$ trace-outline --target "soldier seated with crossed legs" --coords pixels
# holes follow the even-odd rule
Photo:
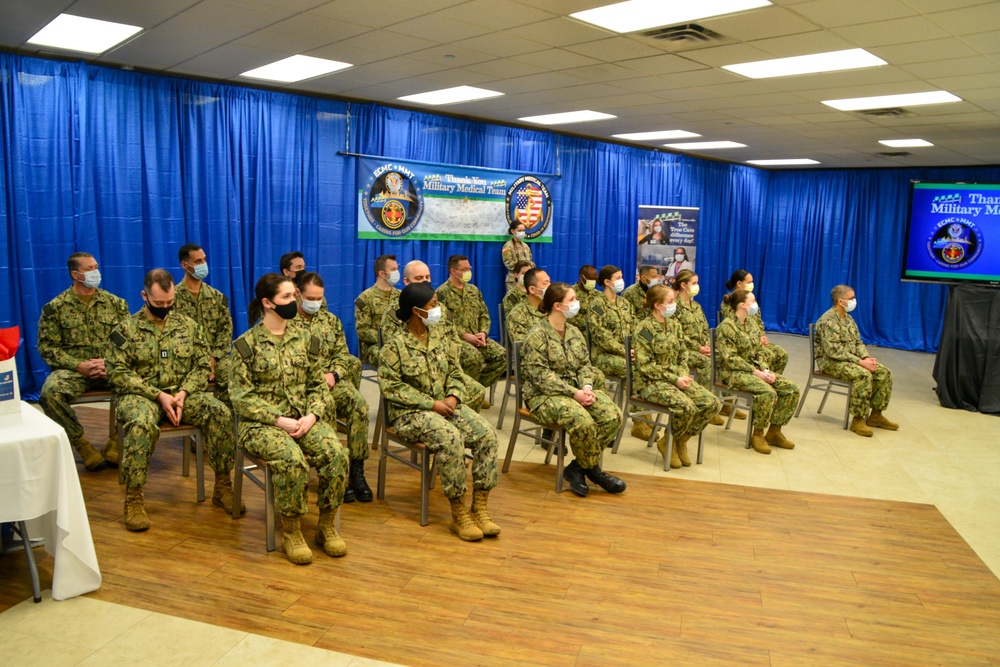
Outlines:
[[[122,428],[122,478],[126,487],[125,512],[126,528],[131,531],[144,531],[151,526],[144,508],[143,488],[147,480],[149,463],[160,434],[160,425],[164,418],[172,425],[189,424],[201,428],[210,464],[216,476],[212,502],[231,514],[233,499],[231,475],[234,463],[234,449],[231,411],[207,389],[211,370],[208,344],[201,326],[192,319],[173,310],[175,295],[174,280],[166,269],[154,269],[146,274],[142,294],[145,306],[112,331],[106,359],[109,380],[117,401],[117,419]]]

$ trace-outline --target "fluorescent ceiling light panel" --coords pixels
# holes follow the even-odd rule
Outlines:
[[[765,159],[761,160],[748,160],[746,163],[761,166],[799,165],[821,164],[818,161],[810,159]]]
[[[250,70],[239,75],[243,77],[288,83],[317,77],[351,67],[351,64],[337,61],[301,55],[296,55]]]
[[[934,145],[930,142],[920,139],[901,139],[897,140],[880,140],[879,143],[889,147],[899,148],[922,147],[930,147]]]
[[[396,99],[419,104],[434,105],[446,105],[490,98],[505,95],[501,92],[468,86],[456,87],[401,97]]]
[[[730,141],[710,141],[706,142],[692,142],[684,143],[664,144],[665,147],[681,150],[707,150],[718,149],[743,148],[747,146],[741,143]]]
[[[681,130],[668,130],[666,131],[655,131],[612,135],[613,138],[625,140],[638,141],[661,140],[675,139],[696,138],[702,136],[699,134]]]
[[[625,33],[663,26],[685,23],[697,20],[754,9],[773,4],[768,0],[699,0],[695,2],[682,2],[675,0],[630,0],[570,14],[573,18],[620,33]]]
[[[86,53],[100,54],[121,43],[141,31],[142,27],[87,18],[66,14],[61,14],[26,41],[30,44]]]
[[[521,121],[546,125],[554,125],[581,122],[588,122],[616,118],[614,115],[588,110],[524,117],[517,119]]]
[[[931,92],[855,98],[822,101],[822,104],[844,111],[850,111],[936,104],[963,101],[958,97],[945,91],[929,91]]]
[[[721,68],[752,79],[757,79],[856,69],[887,65],[886,61],[862,49],[851,49],[838,51],[760,61],[725,66]]]

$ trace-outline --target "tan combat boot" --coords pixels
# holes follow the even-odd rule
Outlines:
[[[764,454],[770,454],[771,450],[766,441],[764,436],[763,429],[758,428],[754,428],[752,432],[751,441],[752,448],[759,453]]]
[[[346,555],[347,551],[346,544],[337,531],[335,524],[336,510],[327,509],[325,510],[321,509],[319,521],[317,528],[316,539],[317,544],[320,545],[327,554],[333,557],[340,557]]]
[[[894,431],[899,429],[899,425],[890,421],[884,416],[880,410],[872,410],[867,420],[867,426],[874,427]]]
[[[450,499],[452,515],[452,520],[448,528],[461,539],[465,541],[478,541],[483,539],[484,533],[476,524],[468,509],[464,506],[464,493],[461,497]]]
[[[497,524],[493,522],[487,511],[487,505],[489,494],[489,490],[475,490],[473,493],[473,499],[470,511],[474,522],[486,537],[494,537],[500,535],[501,529]]]
[[[692,435],[687,434],[676,438],[674,442],[674,451],[680,462],[683,466],[688,467],[692,465],[692,461],[689,456],[687,449],[687,444]]]
[[[784,449],[794,449],[794,443],[786,438],[781,431],[781,426],[772,423],[769,428],[768,432],[765,436],[765,440],[769,445]]]
[[[103,470],[106,466],[104,458],[93,446],[86,438],[81,436],[77,441],[73,443],[73,447],[81,457],[87,470],[93,472]]]
[[[141,487],[129,487],[126,491],[124,510],[126,528],[130,531],[139,532],[147,530],[150,526],[149,520],[144,508],[144,501],[143,492]]]
[[[225,512],[231,515],[233,510],[234,494],[232,482],[228,473],[216,473],[212,502],[215,505],[223,508]],[[241,516],[246,512],[246,507],[241,498],[240,511]]]
[[[107,467],[114,469],[119,468],[120,458],[120,449],[117,434],[113,433],[100,453]]]
[[[720,412],[720,415],[728,417],[733,411],[733,407],[728,404],[724,404]],[[746,413],[739,410],[736,410],[735,418],[739,420],[745,420],[747,417]]]
[[[678,452],[676,446],[672,450],[670,460],[670,467],[673,469],[678,469],[682,467],[682,463],[678,455]],[[659,452],[664,459],[666,458],[667,440],[667,433],[665,432],[657,442],[657,448]]]
[[[631,431],[631,435],[641,440],[648,441],[648,440],[652,434],[652,426],[649,424],[644,422],[634,421]]]
[[[720,414],[713,417],[710,423],[712,425],[723,425],[727,422]]]
[[[865,418],[858,416],[854,416],[849,427],[849,430],[863,437],[873,437],[873,432],[865,422]]]
[[[283,516],[281,518],[283,535],[281,545],[289,561],[296,564],[309,564],[312,560],[312,554],[301,531],[300,516],[291,517]]]

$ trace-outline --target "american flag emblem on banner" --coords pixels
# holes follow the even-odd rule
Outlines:
[[[537,224],[540,220],[542,215],[543,199],[543,192],[536,186],[530,183],[516,192],[515,207],[515,216],[518,221],[529,228]]]

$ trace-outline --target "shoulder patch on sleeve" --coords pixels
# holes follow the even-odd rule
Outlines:
[[[236,340],[234,344],[235,348],[245,360],[249,360],[252,355],[252,352],[250,347],[246,340],[241,338]]]
[[[127,342],[127,340],[124,335],[117,329],[114,329],[110,335],[110,341],[120,348]]]
[[[55,310],[50,304],[46,304],[42,310],[42,315],[45,317],[50,317],[55,314]]]
[[[647,341],[651,343],[654,337],[653,333],[644,327],[640,330],[639,335]]]
[[[320,339],[316,336],[311,336],[309,347],[309,354],[315,356],[319,355],[320,351]]]
[[[354,303],[356,308],[360,309],[364,307],[364,301],[360,295],[355,301]]]
[[[602,306],[596,304],[592,306],[591,310],[599,315],[603,316],[605,312]]]

